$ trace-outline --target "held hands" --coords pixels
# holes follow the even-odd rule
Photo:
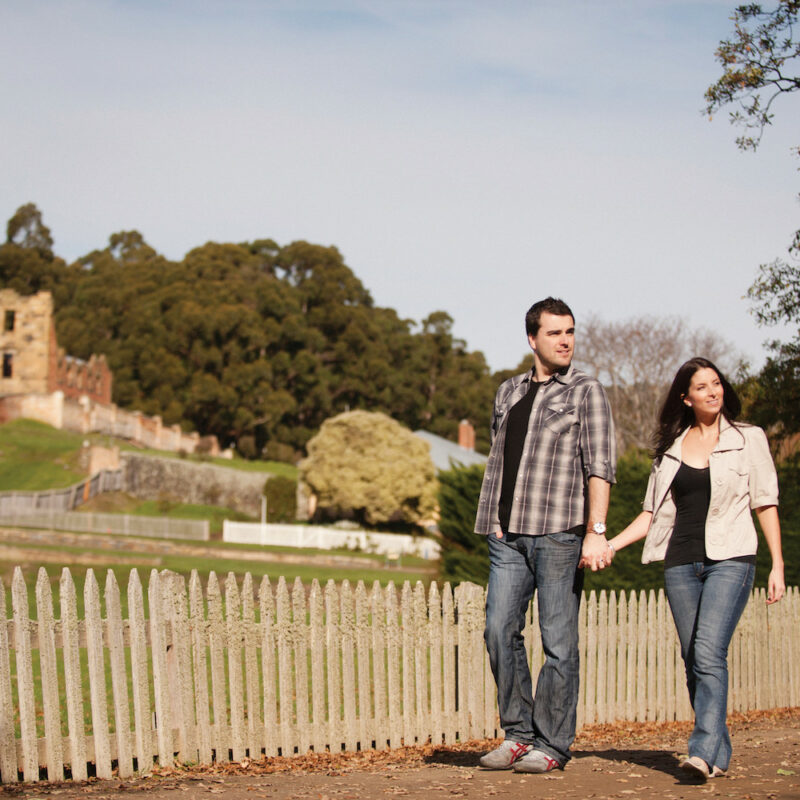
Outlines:
[[[581,558],[578,565],[579,568],[590,567],[593,572],[604,569],[611,564],[615,555],[614,549],[610,546],[605,537],[592,533],[587,533],[584,538]]]

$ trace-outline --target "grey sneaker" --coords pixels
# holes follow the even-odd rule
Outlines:
[[[704,780],[708,779],[710,775],[709,767],[704,760],[697,756],[690,756],[680,764],[680,768],[690,776]]]
[[[726,771],[715,765],[712,769],[709,775],[709,778],[713,778],[726,777],[727,774]]]
[[[480,766],[488,769],[499,770],[510,769],[515,762],[522,757],[532,749],[532,745],[513,741],[507,739],[500,744],[497,748],[486,754],[479,759]]]
[[[540,750],[531,749],[528,753],[514,763],[512,768],[515,772],[540,774],[562,768],[559,762]]]

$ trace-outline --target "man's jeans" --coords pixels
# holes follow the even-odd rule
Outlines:
[[[530,744],[557,760],[562,767],[570,758],[569,748],[574,739],[579,682],[578,615],[584,571],[577,569],[582,547],[582,536],[566,532],[541,536],[506,534],[501,538],[489,535],[490,574],[487,599],[485,640],[497,688],[500,721],[507,739]],[[539,673],[535,700],[532,696],[531,676],[522,633],[526,615],[534,590],[537,590],[540,629],[546,660]]]
[[[728,682],[727,656],[729,643],[749,598],[754,579],[755,565],[740,561],[725,560],[716,562],[697,562],[665,569],[666,592],[681,644],[681,652],[685,663],[690,700],[695,713],[695,726],[689,740],[689,756],[700,756],[708,765],[727,770],[731,756],[731,743],[726,721]]]

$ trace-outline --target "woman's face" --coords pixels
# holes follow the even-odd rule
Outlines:
[[[712,368],[702,368],[693,373],[687,393],[684,398],[684,403],[692,409],[696,416],[711,416],[719,414],[723,405],[724,391],[718,374]]]

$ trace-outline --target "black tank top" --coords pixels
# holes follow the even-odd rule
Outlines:
[[[682,462],[672,484],[671,489],[676,508],[676,520],[665,558],[664,568],[698,562],[715,563],[706,557],[705,546],[705,524],[710,502],[711,485],[709,468],[694,468]],[[735,556],[729,560],[756,564],[756,555]]]
[[[673,480],[671,489],[676,508],[676,520],[665,558],[665,568],[696,562],[705,561],[705,526],[710,500],[711,486],[709,468],[694,468],[682,462]]]

